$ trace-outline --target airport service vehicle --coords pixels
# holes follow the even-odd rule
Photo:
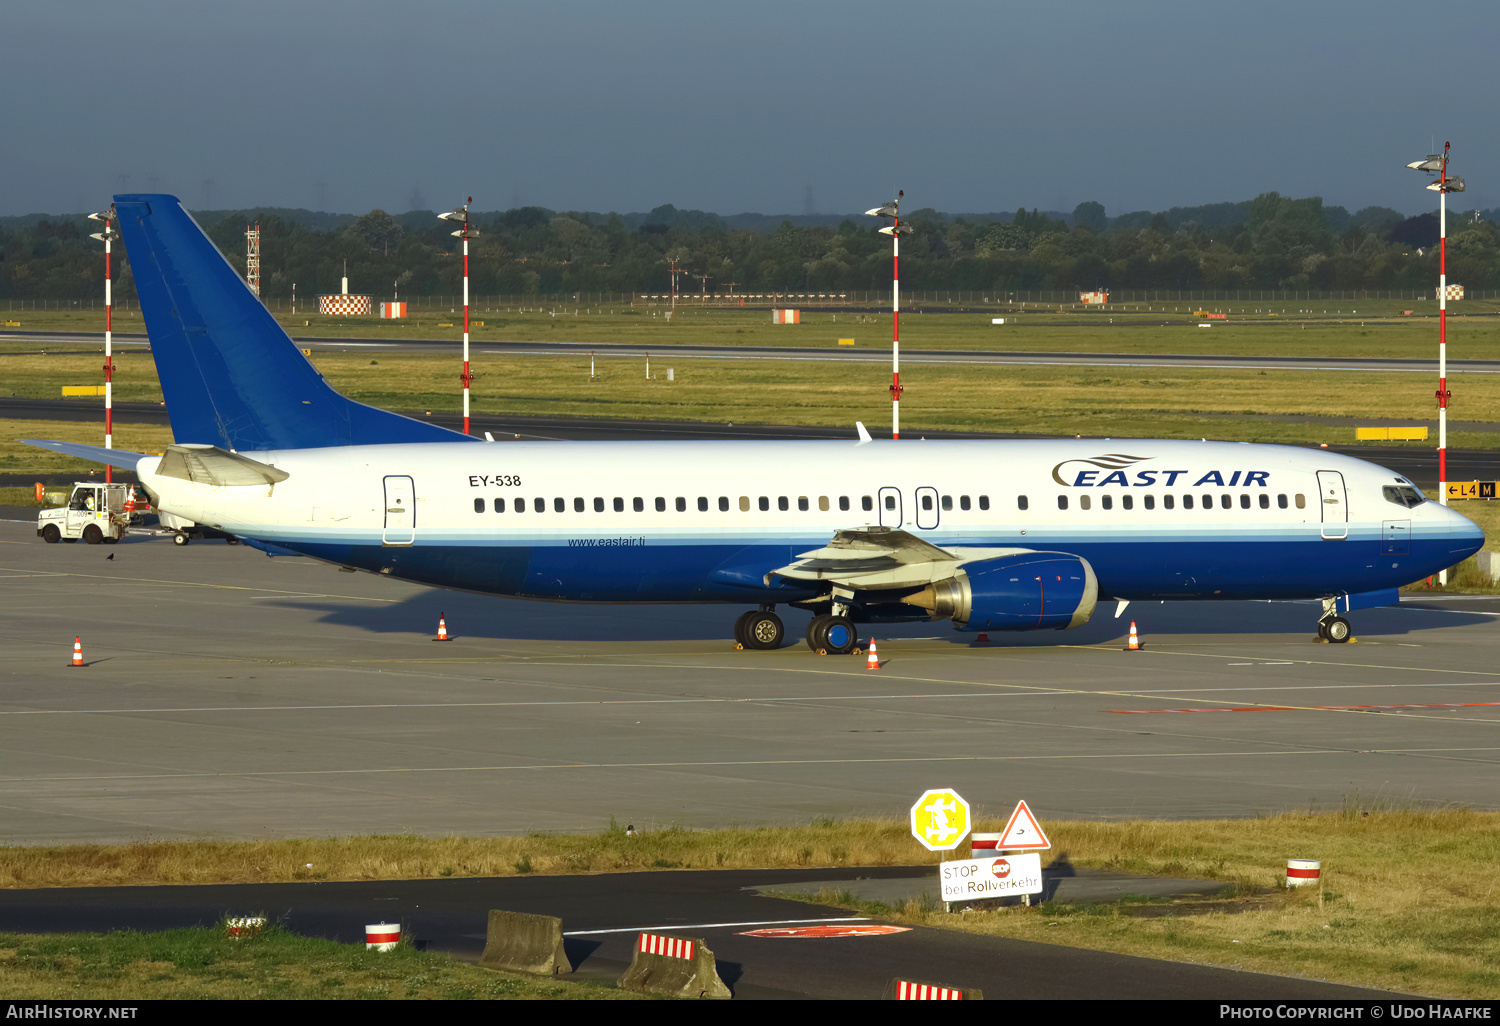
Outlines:
[[[776,648],[786,635],[777,604],[809,612],[806,640],[818,652],[852,652],[862,623],[949,619],[961,632],[1064,629],[1085,624],[1100,602],[1137,600],[1322,599],[1318,631],[1331,642],[1349,639],[1348,610],[1393,603],[1399,586],[1458,563],[1481,548],[1484,534],[1468,518],[1424,498],[1411,481],[1383,467],[1320,450],[1250,444],[1156,440],[900,441],[860,438],[838,441],[486,442],[348,400],[330,388],[173,197],[120,195],[115,203],[177,443],[155,456],[45,440],[33,444],[136,470],[159,510],[237,535],[267,552],[304,554],[347,568],[440,587],[553,601],[741,604],[734,637],[744,649]]]
[[[79,482],[74,485],[65,505],[39,511],[37,533],[46,543],[77,542],[80,538],[89,544],[115,544],[127,533],[132,513],[126,507],[130,494],[130,486],[120,483]]]

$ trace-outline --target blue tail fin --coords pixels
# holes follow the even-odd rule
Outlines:
[[[115,205],[176,442],[203,443],[240,451],[272,450],[386,443],[473,440],[468,436],[352,401],[332,390],[174,197],[165,195],[119,195]]]

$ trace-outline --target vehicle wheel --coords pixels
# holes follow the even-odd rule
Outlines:
[[[740,615],[737,619],[734,626],[734,639],[739,649],[747,649],[753,647],[749,641],[748,626],[751,619],[756,615],[753,610]]]
[[[768,650],[780,647],[784,637],[784,624],[776,614],[769,612],[754,611],[746,622],[745,634],[747,642],[746,647],[759,650]]]
[[[180,533],[175,534],[173,540],[174,544],[181,546],[189,544],[190,538],[186,533],[178,532]]]
[[[48,524],[43,527],[41,534],[44,541],[49,544],[55,544],[59,542],[61,536],[59,528],[54,524]]]
[[[818,647],[824,649],[831,654],[845,655],[851,653],[858,645],[857,631],[852,621],[842,616],[829,616],[821,626],[819,639],[821,643]]]
[[[808,624],[805,634],[805,640],[810,649],[816,652],[824,646],[820,641],[818,632],[823,622],[828,619],[830,614],[816,614]]]
[[[82,538],[87,544],[94,545],[100,544],[103,540],[103,533],[96,524],[89,524],[84,529],[82,533]]]
[[[1351,633],[1351,627],[1348,621],[1341,617],[1334,617],[1327,621],[1326,629],[1328,640],[1333,643],[1345,643],[1349,640]]]

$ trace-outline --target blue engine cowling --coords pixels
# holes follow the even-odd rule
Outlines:
[[[1059,552],[1022,552],[964,564],[953,577],[935,583],[903,601],[929,610],[934,618],[951,617],[957,629],[966,631],[1068,629],[1084,625],[1093,613],[1098,597],[1097,579],[1088,561],[1076,555]]]

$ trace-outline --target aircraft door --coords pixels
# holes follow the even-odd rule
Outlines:
[[[1319,487],[1321,516],[1322,523],[1321,530],[1322,538],[1326,540],[1342,540],[1347,538],[1348,530],[1348,519],[1347,498],[1344,480],[1341,473],[1333,471],[1317,471],[1317,478]]]
[[[415,520],[414,480],[408,476],[386,476],[384,480],[385,511],[382,543],[387,546],[410,545],[414,544]]]
[[[916,514],[916,526],[920,529],[929,530],[936,529],[939,525],[939,497],[936,489],[932,487],[920,487],[915,491]]]
[[[903,510],[901,494],[899,489],[894,487],[883,487],[879,489],[877,498],[879,521],[880,526],[900,529],[903,525]]]

